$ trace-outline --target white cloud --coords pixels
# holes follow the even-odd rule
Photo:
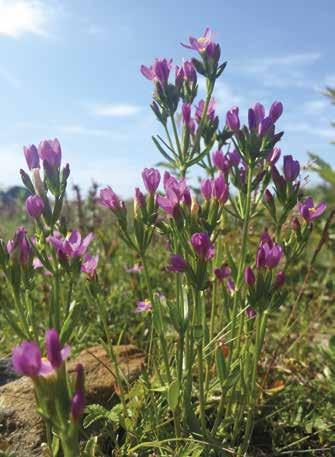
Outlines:
[[[101,137],[110,136],[111,132],[108,130],[87,128],[81,125],[68,125],[64,126],[56,127],[58,129],[63,133],[65,134],[76,135],[85,135],[90,136]]]
[[[315,100],[311,100],[303,104],[303,109],[305,113],[305,114],[314,115],[318,115],[329,109],[330,104],[328,100],[317,99]]]
[[[311,123],[304,122],[298,123],[294,123],[292,122],[287,125],[284,129],[284,130],[289,132],[306,133],[313,136],[317,136],[328,139],[334,139],[335,135],[335,130],[331,128],[325,128],[317,126]]]
[[[98,116],[105,117],[120,117],[118,118],[129,117],[135,115],[141,110],[141,107],[132,104],[122,103],[120,104],[98,104],[92,107],[92,113]]]
[[[282,56],[264,57],[266,58],[250,60],[239,64],[238,67],[240,71],[245,74],[250,74],[258,78],[259,81],[263,82],[265,87],[278,88],[287,88],[291,87],[300,88],[315,88],[315,82],[312,81],[306,78],[306,74],[305,67],[316,63],[321,58],[321,54],[318,52],[307,52],[305,53],[290,54]]]
[[[0,0],[0,34],[14,38],[18,38],[27,33],[44,36],[48,35],[48,25],[51,14],[50,5],[39,0]]]

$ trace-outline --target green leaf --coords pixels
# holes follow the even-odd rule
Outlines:
[[[175,164],[175,162],[173,158],[168,155],[158,141],[153,135],[152,138],[152,139],[154,143],[162,155],[170,162],[174,164]]]
[[[172,411],[175,411],[177,407],[178,406],[180,393],[179,384],[177,380],[175,380],[171,382],[171,383],[168,390],[168,402],[169,406]]]

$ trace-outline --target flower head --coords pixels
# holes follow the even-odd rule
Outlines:
[[[29,261],[31,260],[31,256],[32,250],[27,238],[27,233],[25,227],[19,227],[16,231],[12,240],[8,241],[7,246],[7,251],[10,257],[16,262],[24,266],[28,265]]]
[[[27,198],[26,203],[26,209],[29,215],[35,219],[39,218],[42,214],[45,206],[44,203],[43,199],[37,195],[32,195]]]
[[[25,341],[18,346],[13,349],[12,354],[12,361],[13,367],[16,373],[33,378],[38,376],[47,375],[53,371],[51,364],[47,361],[43,360],[41,356],[41,352],[37,344],[38,343]]]
[[[215,269],[214,272],[215,275],[217,279],[221,282],[225,279],[230,277],[232,272],[231,268],[226,264],[224,264],[220,267]]]
[[[245,282],[248,286],[252,286],[255,282],[256,279],[252,269],[251,267],[247,267],[244,272],[244,276]]]
[[[38,151],[35,145],[31,145],[27,147],[25,145],[24,148],[24,153],[27,164],[29,169],[31,170],[35,168],[40,168],[40,161],[38,153]]]
[[[239,109],[237,106],[233,106],[227,113],[226,116],[226,124],[229,129],[230,130],[234,132],[240,129]]]
[[[203,35],[198,38],[197,38],[190,36],[189,39],[189,45],[183,44],[182,45],[183,47],[194,50],[198,51],[201,54],[206,52],[208,46],[212,43],[213,43],[213,33],[211,29],[207,27],[205,30]]]
[[[224,204],[227,200],[229,196],[229,189],[228,185],[225,180],[223,174],[219,174],[219,176],[214,179],[213,182],[212,193],[213,191],[213,197],[217,200],[222,204]]]
[[[99,255],[93,256],[89,255],[91,254],[86,254],[84,257],[83,262],[81,265],[81,272],[86,273],[89,278],[93,278],[95,276],[98,263],[99,259]]]
[[[47,163],[51,168],[59,169],[61,162],[61,156],[62,156],[60,143],[57,138],[53,140],[45,140],[41,141],[38,147],[38,152],[39,156],[42,161]]]
[[[261,240],[257,252],[256,260],[256,264],[257,268],[267,267],[271,269],[276,267],[279,263],[283,254],[283,250],[281,246],[273,241],[267,232],[264,232],[261,237]]]
[[[172,67],[172,59],[168,60],[164,58],[165,59],[155,59],[154,63],[149,67],[142,65],[140,69],[142,74],[148,79],[153,81],[158,82],[163,86],[167,85],[169,77],[170,72]]]
[[[214,257],[215,251],[215,249],[213,245],[210,240],[208,233],[204,232],[197,232],[199,233],[194,233],[191,238],[191,243],[193,248],[195,252],[199,257],[201,259],[207,261]]]
[[[285,155],[283,161],[284,159],[284,175],[286,180],[292,182],[297,178],[300,172],[300,166],[299,161],[292,159],[294,158],[290,155]]]
[[[108,187],[101,190],[100,191],[100,196],[99,203],[103,206],[111,209],[114,211],[120,209],[122,205],[120,199],[112,189],[111,187]]]
[[[161,177],[159,172],[157,169],[151,168],[150,169],[146,168],[145,168],[142,173],[143,182],[146,189],[149,194],[154,194],[156,191],[159,185]]]
[[[147,300],[142,301],[138,301],[136,305],[136,308],[134,312],[137,313],[148,312],[152,310],[152,305],[150,301],[146,299]]]
[[[281,102],[277,101],[274,101],[270,108],[269,115],[271,118],[273,123],[275,123],[279,118],[282,114],[283,110],[283,105]]]
[[[168,267],[167,266],[168,271],[178,273],[184,272],[187,268],[187,263],[183,257],[178,254],[171,254]]]
[[[225,155],[221,150],[218,150],[212,153],[212,160],[215,167],[221,171],[225,173],[227,173],[229,170],[231,166],[230,156],[229,155]]]
[[[209,103],[208,106],[206,116],[207,114],[207,119],[213,122],[215,118],[216,112],[215,114],[216,103],[215,99],[211,98]],[[205,102],[204,100],[200,100],[196,106],[195,118],[198,124],[200,123],[203,113],[205,106]]]
[[[62,348],[58,332],[54,329],[49,329],[46,333],[45,338],[45,342],[47,354],[47,357],[52,366],[55,370],[59,368],[69,356],[71,351],[70,346],[67,345]]]
[[[307,221],[305,222],[310,222],[315,219],[319,217],[323,214],[327,207],[326,203],[322,202],[315,206],[314,202],[312,198],[313,197],[308,197],[303,203],[299,203],[299,209],[301,216]]]

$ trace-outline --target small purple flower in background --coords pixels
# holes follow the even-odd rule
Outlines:
[[[59,169],[61,162],[61,156],[62,156],[60,143],[57,138],[53,140],[45,140],[41,141],[38,147],[38,151],[40,159],[44,162],[45,161],[52,168]]]
[[[226,174],[229,170],[231,165],[230,157],[229,155],[225,155],[221,150],[218,150],[212,153],[212,160],[215,167]]]
[[[213,258],[213,257],[215,253],[215,249],[213,245],[210,240],[209,235],[205,232],[197,232],[199,233],[194,233],[191,238],[191,243],[195,252],[199,257],[201,259],[207,261]]]
[[[98,263],[99,259],[99,255],[93,256],[89,255],[91,254],[86,254],[84,257],[83,262],[81,265],[81,272],[87,274],[89,278],[93,278],[95,276]]]
[[[216,268],[214,271],[214,273],[217,279],[222,282],[225,279],[229,277],[230,277],[232,272],[230,267],[226,264],[223,264],[220,268]]]
[[[172,66],[172,59],[168,60],[166,58],[162,59],[155,59],[154,63],[149,67],[141,65],[140,69],[143,76],[150,80],[152,80],[155,82],[159,82],[162,86],[166,86],[168,82],[169,76]]]
[[[213,122],[215,118],[215,114],[216,102],[214,98],[211,98],[207,109],[207,119],[208,119]],[[205,102],[204,100],[200,100],[196,106],[195,118],[198,124],[200,123],[203,113],[205,106]]]
[[[119,209],[122,207],[121,202],[119,198],[115,192],[113,191],[111,187],[108,187],[101,190],[100,191],[100,199],[97,201],[103,206],[111,209],[114,211]]]
[[[53,370],[51,363],[41,358],[41,352],[37,344],[38,343],[25,341],[18,346],[13,349],[12,354],[12,364],[14,369],[17,374],[27,376],[33,378],[38,376],[49,375]]]
[[[300,172],[300,165],[299,161],[293,159],[292,155],[287,155],[283,157],[284,164],[283,166],[284,176],[287,181],[293,182],[298,176]]]
[[[72,398],[71,403],[71,416],[74,421],[78,421],[83,414],[85,406],[84,385],[84,370],[83,365],[79,363],[75,369],[76,373],[76,377],[75,392]]]
[[[154,194],[156,191],[159,185],[161,177],[159,172],[157,169],[151,168],[150,169],[146,168],[145,168],[142,173],[142,178],[146,189],[149,194]]]
[[[227,155],[229,158],[231,165],[236,166],[238,166],[241,160],[241,157],[239,153],[235,148],[232,152],[228,152]]]
[[[240,129],[239,110],[240,109],[236,106],[234,106],[227,112],[226,117],[226,124],[229,129],[230,130],[234,132]]]
[[[40,161],[38,153],[38,151],[35,145],[31,145],[27,147],[24,146],[24,153],[27,164],[29,169],[31,170],[35,168],[40,168]]]
[[[285,275],[284,271],[279,271],[276,276],[276,278],[274,283],[274,287],[276,288],[280,288],[284,285],[285,281]]]
[[[182,108],[182,115],[184,124],[186,125],[192,135],[195,131],[195,123],[192,117],[191,116],[191,109],[192,105],[189,103],[183,103]]]
[[[231,295],[233,295],[235,291],[235,285],[234,281],[230,278],[228,278],[226,285],[227,289]]]
[[[315,219],[319,217],[323,214],[327,207],[326,203],[322,202],[315,206],[312,197],[308,197],[303,203],[299,203],[299,210],[302,217],[308,222],[310,222]]]
[[[46,331],[45,339],[45,343],[46,347],[47,357],[53,369],[57,370],[64,362],[68,358],[70,354],[71,350],[70,346],[67,345],[62,348],[58,332],[54,329],[50,329]]]
[[[19,227],[16,231],[13,239],[8,241],[7,246],[7,251],[10,257],[16,262],[24,266],[28,264],[31,259],[32,250],[27,238],[27,233],[25,227]]]
[[[152,305],[150,301],[146,299],[147,300],[142,301],[138,301],[136,305],[136,308],[134,312],[137,313],[148,312],[152,310]]]
[[[221,204],[224,204],[227,200],[229,196],[229,187],[225,180],[225,179],[222,173],[218,177],[213,180],[212,188],[213,198],[217,199]]]
[[[144,195],[138,187],[135,188],[134,203],[134,212],[135,216],[137,216],[140,208],[146,207],[145,206],[145,197]]]
[[[45,206],[44,203],[43,199],[37,195],[32,195],[27,198],[26,203],[26,209],[29,215],[35,219],[39,218],[42,214]]]
[[[129,273],[139,274],[143,269],[144,268],[143,265],[141,265],[137,263],[135,264],[131,267],[129,268],[125,268],[125,270],[128,274]]]
[[[207,50],[208,46],[213,43],[213,33],[211,29],[207,27],[204,33],[201,37],[197,38],[190,36],[189,39],[189,43],[191,44],[187,45],[182,43],[182,46],[186,48],[194,50],[200,53],[200,54],[204,54]]]
[[[271,165],[275,165],[278,160],[279,160],[281,153],[281,149],[277,147],[276,147],[271,151],[270,151],[267,157],[267,159],[270,164]]]
[[[185,60],[182,67],[183,69],[184,77],[185,81],[192,83],[196,83],[197,81],[197,75],[196,71],[192,62],[190,61]]]
[[[249,319],[251,319],[255,318],[256,314],[255,310],[250,306],[249,305],[246,309],[246,314]]]
[[[201,193],[204,199],[206,200],[210,200],[212,196],[212,181],[210,178],[206,178],[202,180],[200,186]]]
[[[273,124],[274,123],[279,119],[282,114],[283,110],[283,105],[281,102],[277,101],[275,101],[270,108],[269,115],[269,116],[272,120]]]
[[[183,257],[178,254],[171,254],[169,261],[169,264],[167,268],[168,271],[176,273],[180,273],[184,272],[187,268],[187,263]]]
[[[35,257],[33,259],[32,265],[34,270],[43,269],[44,269],[43,274],[46,276],[51,276],[52,274],[51,272],[44,268],[44,266],[40,260],[39,258]],[[50,258],[51,260],[51,257]]]
[[[249,287],[253,285],[254,284],[256,280],[255,276],[251,267],[247,267],[244,272],[244,276],[245,282]]]

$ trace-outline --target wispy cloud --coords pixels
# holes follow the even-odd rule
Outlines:
[[[0,68],[0,79],[4,80],[5,81],[11,86],[15,89],[18,89],[22,87],[22,83],[21,80],[20,80],[10,72],[7,70],[3,68]]]
[[[245,74],[250,74],[255,76],[261,81],[262,81],[265,87],[278,88],[287,88],[291,87],[300,88],[315,88],[315,82],[306,78],[305,67],[312,65],[321,59],[321,53],[317,52],[308,52],[304,53],[290,54],[282,56],[265,57],[265,58],[251,60],[238,64],[239,70]]]
[[[335,136],[335,130],[331,128],[326,128],[320,127],[310,123],[304,122],[300,122],[302,123],[290,123],[285,127],[285,131],[292,132],[302,133],[307,134],[314,136],[317,136],[328,139],[333,139]]]
[[[116,117],[120,118],[133,116],[139,113],[141,109],[141,107],[137,105],[124,103],[119,104],[115,104],[111,103],[111,104],[105,103],[107,104],[97,104],[92,107],[91,110],[94,115],[104,117]]]
[[[0,35],[3,35],[14,38],[19,38],[26,34],[32,34],[45,36],[48,35],[48,25],[52,14],[54,14],[51,5],[39,0],[0,0]]]
[[[316,99],[304,103],[303,106],[304,113],[310,115],[318,115],[325,112],[327,110],[328,110],[330,105],[328,100]]]
[[[109,130],[101,129],[88,128],[84,126],[75,124],[73,125],[68,125],[56,127],[59,131],[65,134],[76,135],[83,135],[99,137],[106,137],[111,135],[111,132]]]

